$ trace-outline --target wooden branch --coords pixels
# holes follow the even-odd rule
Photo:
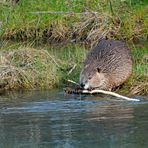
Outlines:
[[[89,91],[91,90],[84,90],[80,88],[81,89],[75,90],[77,91],[73,90],[72,91],[70,90],[65,90],[66,92],[71,93],[86,94],[93,94],[100,93],[113,96],[123,99],[130,101],[141,101],[138,99],[131,98],[124,96],[123,96],[114,92],[102,90],[97,89],[93,90]],[[67,81],[77,85],[78,86],[80,85],[76,82],[72,80],[67,80]]]
[[[80,84],[72,80],[66,80],[69,82],[77,85],[78,87],[79,85]]]
[[[57,11],[58,12],[46,11],[38,11],[36,12],[31,12],[29,13],[36,14],[67,14],[72,15],[79,14],[77,15],[86,14],[96,14],[99,12],[80,12],[82,13],[69,12]]]
[[[96,89],[96,90],[89,91],[87,90],[82,90],[82,93],[86,94],[85,93],[91,94],[100,93],[110,95],[123,99],[130,101],[141,101],[138,99],[131,98],[124,96],[123,96],[113,92],[101,90]]]
[[[78,65],[76,64],[69,70],[68,75],[70,75],[76,67]]]

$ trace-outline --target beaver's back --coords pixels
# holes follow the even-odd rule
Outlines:
[[[102,71],[103,72],[109,72],[114,71],[117,67],[121,67],[126,65],[132,64],[130,53],[130,51],[126,45],[126,44],[120,41],[111,40],[107,40],[103,39],[93,50],[91,50],[89,54],[88,54],[84,64],[86,65],[95,62],[99,63],[98,64],[98,69],[99,67]]]
[[[89,52],[84,63],[84,68],[81,73],[82,76],[83,74],[83,79],[86,72],[87,74],[97,67],[98,68],[102,71],[100,72],[103,73],[107,79],[109,79],[108,84],[110,80],[111,82],[112,80],[113,85],[117,86],[124,82],[129,76],[131,74],[132,70],[132,62],[130,54],[130,51],[126,45],[126,44],[120,41],[112,40],[106,40],[104,39],[100,41],[100,42],[94,49]]]

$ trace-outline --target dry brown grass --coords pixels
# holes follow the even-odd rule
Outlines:
[[[57,20],[51,23],[51,25],[50,25],[45,28],[40,29],[35,27],[33,28],[34,27],[29,28],[23,27],[19,29],[14,28],[5,30],[5,33],[4,33],[2,38],[6,40],[10,39],[13,40],[19,40],[23,41],[28,40],[37,40],[49,42],[54,42],[69,41],[73,42],[73,41],[77,42],[81,42],[83,41],[91,43],[93,45],[98,42],[99,39],[103,37],[107,36],[111,38],[117,34],[118,34],[120,28],[120,24],[116,23],[115,25],[113,22],[113,17],[106,13],[91,13],[78,15],[71,16],[66,14],[63,20]],[[75,21],[70,23],[70,19],[73,17]]]
[[[147,21],[143,22],[144,15],[143,18],[137,18],[137,15],[133,13],[131,17],[132,20],[129,24],[129,13],[124,19],[119,16],[112,16],[107,13],[95,13],[91,12],[87,14],[88,15],[81,13],[83,14],[67,15],[66,13],[64,17],[63,15],[63,19],[55,20],[45,27],[41,28],[35,27],[26,27],[6,29],[2,37],[4,39],[27,41],[35,40],[36,41],[53,42],[51,43],[67,41],[76,42],[88,42],[92,46],[97,43],[98,40],[103,37],[114,38],[120,39],[121,40],[125,40],[129,42],[133,42],[132,41],[136,42],[142,38],[146,38],[147,32]]]
[[[0,89],[8,89],[25,88],[29,89],[42,88],[51,88],[55,84],[57,77],[55,73],[59,65],[58,64],[55,60],[56,59],[45,50],[38,50],[31,48],[20,48],[15,50],[3,53],[1,57],[0,64]]]
[[[72,35],[75,36],[77,41],[81,41],[86,40],[88,42],[92,43],[92,45],[97,42],[98,42],[99,39],[106,36],[109,32],[109,28],[110,29],[108,26],[111,18],[110,17],[110,16],[104,13],[104,14],[95,13],[91,13],[87,15],[83,15],[80,17],[80,21],[78,23],[74,23],[73,26]]]
[[[25,41],[31,41],[31,40],[48,42],[53,43],[66,41],[75,42],[84,42],[88,43],[92,46],[97,43],[99,39],[103,37],[114,38],[121,40],[125,40],[129,42],[136,42],[142,38],[146,38],[147,34],[147,24],[146,19],[144,22],[143,19],[145,18],[144,13],[142,18],[137,18],[137,16],[135,13],[131,13],[130,17],[129,14],[125,14],[128,15],[123,19],[122,17],[115,15],[117,16],[111,16],[110,14],[106,13],[95,13],[91,12],[86,15],[85,13],[72,15],[72,16],[67,14],[63,15],[63,19],[56,20],[51,22],[45,27],[41,28],[35,27],[37,26],[32,27],[28,27],[14,28],[12,27],[11,29],[7,28],[4,33],[2,37],[4,39],[18,40]],[[129,16],[132,20],[129,24]]]
[[[130,89],[130,94],[133,95],[148,95],[148,78],[146,82],[138,82],[134,83],[132,87]]]
[[[27,76],[25,72],[26,71],[24,71],[13,66],[7,65],[1,65],[0,68],[0,90],[7,89],[13,89],[26,87],[27,89],[27,87],[30,88],[31,86],[31,84],[27,78]]]

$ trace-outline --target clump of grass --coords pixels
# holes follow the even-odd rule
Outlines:
[[[138,95],[144,95],[148,94],[148,77],[143,78],[145,79],[140,79],[142,78],[135,80],[135,81],[132,85],[130,89],[130,94],[135,95],[135,94]]]
[[[148,50],[146,46],[145,48],[137,48],[132,50],[133,60],[135,64],[134,65],[134,72],[136,75],[143,76],[148,76],[148,65],[147,67],[148,63],[147,58],[148,54]]]
[[[27,76],[25,72],[25,71],[22,70],[16,67],[8,65],[1,65],[0,68],[0,91],[4,89],[9,89],[24,88],[32,88],[32,85],[29,84],[31,84],[27,78]]]
[[[3,81],[7,83],[5,87],[3,88],[7,89],[10,89],[18,87],[27,88],[50,88],[54,86],[58,78],[57,77],[55,74],[57,70],[57,64],[55,60],[53,55],[49,54],[46,50],[38,50],[31,48],[19,48],[19,49],[11,51],[12,52],[5,53],[5,58],[7,59],[7,63],[1,65],[1,71],[0,69],[1,74],[0,75],[1,82],[3,85]]]
[[[67,84],[68,82],[67,81],[69,78],[78,81],[79,77],[79,72],[83,61],[85,56],[86,51],[81,47],[75,45],[74,47],[72,46],[64,47],[59,50],[62,52],[58,52],[52,46],[49,51],[44,49],[39,49],[24,47],[20,47],[17,49],[10,50],[6,51],[5,50],[1,51],[0,70],[0,90],[9,89],[16,89],[20,88],[27,89],[50,89],[56,86],[63,86],[63,84]]]

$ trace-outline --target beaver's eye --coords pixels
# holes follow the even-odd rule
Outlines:
[[[89,76],[88,79],[89,80],[92,78]]]
[[[97,68],[97,72],[100,73],[101,69],[99,68]]]

